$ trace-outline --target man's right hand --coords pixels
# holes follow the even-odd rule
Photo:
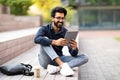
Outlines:
[[[63,46],[67,44],[67,40],[63,38],[59,38],[58,40],[52,40],[52,45],[61,46]]]

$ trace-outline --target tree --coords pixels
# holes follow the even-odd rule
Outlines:
[[[31,10],[29,10],[29,13],[32,15],[37,15],[35,14],[40,15],[42,15],[45,21],[49,22],[50,20],[50,12],[53,7],[57,6],[61,6],[61,1],[59,0],[32,0],[33,5],[31,7],[35,6],[34,7],[34,11],[36,7],[38,12],[39,11],[38,13],[35,13]]]
[[[32,3],[31,0],[0,0],[0,3],[6,6],[9,6],[11,10],[11,12],[10,10],[11,14],[18,15],[27,15],[27,11],[30,5],[31,7]]]
[[[4,5],[5,6],[6,5],[6,1],[8,0],[0,0],[0,4]]]

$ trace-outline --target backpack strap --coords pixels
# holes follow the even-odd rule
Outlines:
[[[27,76],[31,76],[34,75],[34,72],[29,72],[32,70],[32,66],[29,64],[28,64],[20,63],[25,66],[25,71],[24,69],[23,74]]]

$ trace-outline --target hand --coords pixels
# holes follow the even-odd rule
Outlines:
[[[53,39],[52,44],[58,46],[63,46],[67,44],[67,40],[63,38],[59,38],[58,40],[54,40]]]
[[[70,42],[70,47],[73,49],[71,50],[76,50],[77,48],[77,43],[73,38]]]

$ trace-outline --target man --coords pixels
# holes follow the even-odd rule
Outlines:
[[[37,33],[34,40],[36,42],[34,43],[40,44],[40,52],[38,56],[39,57],[39,61],[40,65],[46,69],[47,67],[47,71],[52,74],[60,71],[61,74],[65,76],[69,76],[74,74],[74,71],[71,69],[74,67],[78,67],[83,64],[87,62],[88,60],[88,58],[83,54],[78,54],[77,42],[74,40],[72,40],[69,42],[70,46],[68,46],[69,51],[71,55],[72,56],[64,56],[62,52],[62,50],[63,46],[64,46],[68,43],[66,39],[64,39],[65,33],[66,35],[67,30],[64,26],[63,28],[65,16],[67,15],[67,10],[65,8],[61,7],[55,7],[51,12],[51,21],[53,21],[49,24],[45,26],[40,27],[40,28]]]

